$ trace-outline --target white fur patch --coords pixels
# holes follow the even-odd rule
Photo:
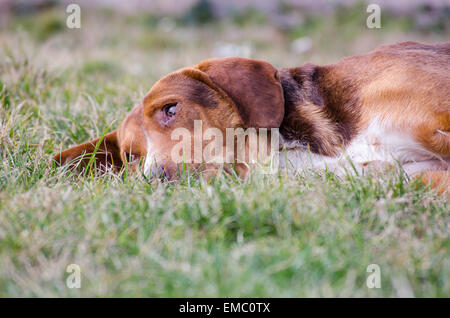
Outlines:
[[[154,155],[154,148],[152,145],[152,143],[146,131],[144,131],[146,139],[147,149],[147,153],[145,158],[144,167],[144,173],[146,176],[150,176],[152,168],[154,165],[155,160]]]
[[[402,130],[378,118],[374,118],[370,123],[368,127],[353,139],[347,147],[337,157],[329,157],[311,153],[299,144],[293,143],[288,143],[282,139],[280,145],[287,150],[280,152],[280,167],[299,171],[305,169],[321,170],[325,169],[340,174],[344,172],[353,170],[352,163],[356,169],[360,170],[366,163],[374,162],[380,162],[390,164],[398,163],[403,164],[407,173],[408,171],[407,167],[411,167],[410,172],[411,175],[430,169],[437,166],[436,162],[449,162],[449,158],[445,160],[437,155],[426,150],[412,138],[408,131]]]

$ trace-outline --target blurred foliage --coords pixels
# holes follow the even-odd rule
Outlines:
[[[187,23],[196,24],[200,25],[212,22],[214,21],[216,17],[211,4],[206,0],[200,0],[183,16],[182,20]]]
[[[2,108],[9,109],[9,108],[11,104],[10,99],[10,95],[6,86],[0,79],[0,106],[1,104]]]
[[[117,76],[121,74],[121,70],[118,64],[115,63],[110,61],[104,60],[91,60],[93,61],[88,61],[84,63],[82,68],[81,73],[84,76],[93,76],[97,75],[110,76]]]
[[[66,29],[65,20],[65,15],[62,15],[60,10],[55,8],[47,10],[40,11],[36,14],[30,15],[21,15],[14,19],[13,24],[15,28],[23,28],[33,36],[36,40],[40,41],[44,41],[52,36],[65,30]]]
[[[261,25],[269,22],[269,19],[266,14],[259,10],[253,7],[249,7],[244,10],[240,11],[234,11],[232,15],[231,13],[231,18],[232,22],[239,26],[254,25]]]
[[[123,16],[127,23],[151,29],[157,28],[162,19],[168,19],[179,28],[185,25],[199,26],[226,23],[230,23],[238,27],[265,25],[270,25],[286,33],[287,37],[292,40],[300,37],[318,35],[324,37],[337,38],[329,34],[337,34],[344,40],[351,39],[358,35],[365,26],[367,16],[366,9],[367,3],[360,1],[348,6],[336,5],[331,13],[322,14],[316,11],[308,11],[293,7],[290,3],[281,2],[274,16],[253,7],[247,7],[241,10],[232,10],[225,16],[219,16],[211,3],[207,0],[199,0],[188,10],[180,16],[166,16],[145,12],[140,12]],[[388,10],[382,10],[381,22],[383,31],[417,32],[443,34],[448,34],[450,30],[450,7],[441,10],[425,5],[412,12],[405,14],[394,13]],[[49,9],[49,4],[43,10],[33,7],[33,10],[21,7],[15,10],[16,14],[12,20],[12,29],[24,29],[38,41],[44,41],[55,35],[68,30],[65,26],[65,15],[60,13],[62,8],[54,6]],[[169,48],[175,46],[163,36],[148,35],[143,37],[139,40],[140,46],[144,48],[155,47]],[[112,18],[118,15],[114,10],[110,9],[93,10],[98,14]],[[283,21],[292,21],[286,26]]]

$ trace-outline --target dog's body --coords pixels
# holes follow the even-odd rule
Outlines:
[[[407,173],[413,175],[428,170],[446,170],[450,159],[450,44],[434,45],[425,45],[409,42],[395,45],[384,46],[366,55],[347,58],[335,64],[323,67],[311,65],[281,71],[281,80],[284,91],[286,108],[285,118],[280,128],[286,143],[289,163],[298,169],[306,167],[336,169],[350,160],[359,168],[374,164],[379,165],[402,163]],[[311,148],[312,156],[304,151],[307,145]]]
[[[118,169],[133,155],[133,160],[146,156],[146,172],[150,173],[150,161],[156,161],[171,178],[177,168],[169,156],[174,144],[169,135],[175,128],[182,127],[193,131],[193,120],[203,120],[205,129],[211,126],[224,132],[226,128],[279,128],[281,135],[281,147],[287,151],[280,156],[282,165],[292,170],[325,168],[340,172],[350,161],[358,170],[373,166],[379,168],[399,162],[411,176],[421,174],[443,182],[446,188],[450,183],[449,171],[450,157],[450,43],[428,45],[410,42],[381,47],[365,55],[346,58],[332,65],[318,66],[308,63],[300,67],[277,70],[267,62],[238,58],[212,59],[168,75],[155,84],[142,103],[134,109],[116,131],[105,136],[97,156],[98,161],[113,163]],[[92,152],[98,139],[65,151],[55,157],[56,161],[65,163],[87,152]]]

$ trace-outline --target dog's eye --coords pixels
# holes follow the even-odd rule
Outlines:
[[[176,114],[177,103],[169,103],[171,104],[166,104],[162,109],[166,116],[171,117],[175,116]]]

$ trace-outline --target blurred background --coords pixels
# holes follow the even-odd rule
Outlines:
[[[14,64],[31,65],[43,80],[34,83],[44,92],[47,86],[55,85],[70,92],[77,90],[93,96],[100,104],[104,95],[119,96],[117,102],[127,111],[139,100],[157,79],[179,68],[197,63],[203,59],[211,57],[240,56],[266,60],[278,67],[294,67],[309,61],[318,64],[331,63],[345,56],[367,52],[382,44],[409,40],[431,42],[450,41],[450,0],[379,0],[374,2],[381,7],[381,28],[370,29],[365,25],[368,17],[367,6],[373,1],[333,0],[291,0],[269,1],[245,0],[129,0],[125,1],[117,0],[0,0],[0,58],[4,60],[1,80],[5,85],[18,82],[20,76]],[[71,3],[77,3],[81,9],[81,29],[71,29],[66,26],[66,6]],[[67,94],[67,102],[73,102],[74,94]]]

